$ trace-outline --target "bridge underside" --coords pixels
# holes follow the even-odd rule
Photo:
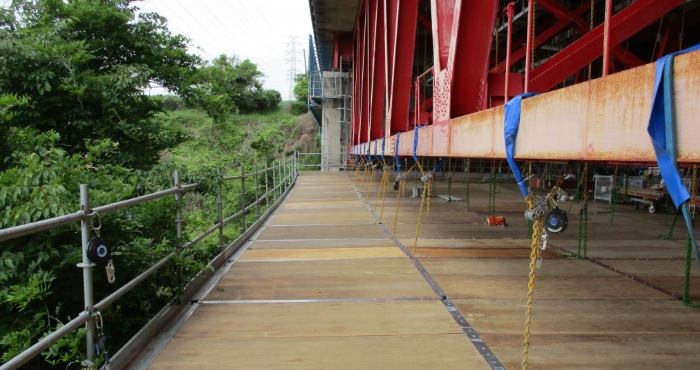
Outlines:
[[[595,161],[607,163],[635,163],[655,165],[656,158],[647,129],[653,94],[655,64],[646,65],[523,100],[520,128],[515,145],[515,158],[519,160],[560,161]],[[419,129],[416,148],[417,156],[505,159],[504,120],[504,107],[500,106],[449,120],[448,125],[434,125]],[[674,63],[674,113],[678,161],[683,166],[700,162],[700,111],[696,102],[700,100],[700,51],[676,57]],[[384,153],[401,156],[413,156],[415,130],[400,133],[398,149],[396,145],[397,135],[388,136],[384,141]],[[365,142],[352,148],[353,153],[382,154],[382,138],[369,143]]]
[[[472,181],[469,212],[464,203],[432,198],[429,216],[423,215],[415,257],[411,258],[421,198],[402,197],[397,214],[395,191],[388,192],[383,211],[381,198],[374,212],[379,184],[378,174],[367,193],[367,179],[354,185],[345,173],[301,173],[295,188],[283,205],[212,288],[192,305],[191,317],[162,341],[167,344],[149,368],[160,369],[280,368],[289,369],[465,369],[489,369],[500,363],[510,370],[520,367],[530,248],[522,198],[514,193],[514,184],[501,186],[496,198],[496,213],[505,216],[510,228],[485,226],[488,190]],[[577,249],[576,230],[551,237],[535,282],[530,363],[533,368],[642,368],[697,369],[700,323],[697,310],[683,306],[677,299],[681,292],[686,233],[680,227],[672,240],[658,240],[657,235],[666,233],[662,216],[619,204],[614,227],[608,225],[609,215],[595,213],[607,209],[608,203],[594,203],[590,205],[588,260],[566,259],[559,255]],[[457,173],[451,187],[453,196],[464,198],[466,185]],[[691,280],[691,298],[700,299],[700,278],[695,274]],[[438,178],[437,193],[448,194],[445,178]],[[578,215],[570,214],[570,230],[577,225]],[[398,220],[395,241],[391,236],[396,212]]]

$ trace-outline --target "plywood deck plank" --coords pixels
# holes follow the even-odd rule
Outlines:
[[[382,302],[287,303],[201,304],[177,334],[177,338],[194,337],[279,338],[322,337],[397,335],[460,334],[460,330],[440,301],[386,301]]]
[[[355,248],[296,249],[264,250],[251,250],[246,252],[238,261],[259,260],[284,260],[307,259],[341,259],[364,258],[406,258],[406,256],[399,248],[393,247]]]
[[[198,340],[186,339],[173,339],[149,369],[196,369],[203,370],[229,368],[240,369],[373,369],[401,370],[412,369],[420,370],[433,368],[446,369],[460,369],[489,370],[488,366],[464,335],[445,335],[370,336],[354,337],[288,338],[203,338]]]

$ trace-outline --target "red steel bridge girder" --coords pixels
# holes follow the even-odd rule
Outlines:
[[[388,42],[387,47],[387,102],[386,135],[388,136],[394,133],[408,130],[410,96],[411,86],[411,76],[413,65],[413,58],[405,57],[414,55],[416,28],[416,21],[418,14],[418,0],[385,0],[386,8]]]
[[[656,64],[648,64],[643,66],[542,94],[523,101],[520,127],[515,146],[515,159],[520,160],[531,160],[557,162],[576,161],[625,164],[655,162],[656,158],[647,130],[652,101]],[[449,120],[449,150],[445,153],[435,135],[437,131],[426,128],[418,130],[417,156],[504,159],[506,150],[504,136],[504,107],[500,106]],[[700,144],[697,139],[700,135],[700,107],[696,104],[700,97],[700,68],[700,52],[693,52],[675,57],[673,65],[674,117],[677,141],[677,157],[682,166],[700,162]],[[384,150],[387,155],[412,156],[414,131],[401,135],[397,153],[394,149],[395,136],[387,138]],[[373,143],[370,147],[370,154],[375,154]],[[381,152],[381,144],[376,151]]]
[[[385,60],[386,53],[385,46],[386,32],[383,1],[378,0],[373,3],[369,2],[370,6],[371,18],[373,24],[371,34],[372,40],[371,61],[371,78],[369,110],[370,110],[369,131],[369,140],[373,140],[384,136],[383,133],[383,117],[385,98],[385,90],[386,86],[385,73],[386,69]]]
[[[600,25],[534,69],[530,74],[530,90],[536,92],[543,92],[548,91],[562,81],[575,73],[603,54],[603,25]],[[677,6],[682,4],[684,0],[638,0],[622,10],[611,18],[611,45],[617,45],[656,20]]]

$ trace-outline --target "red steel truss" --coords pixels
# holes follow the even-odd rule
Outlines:
[[[562,111],[563,107],[571,107],[580,115],[582,101],[577,107],[570,96],[585,100],[589,115],[596,112],[610,125],[629,119],[615,116],[621,110],[635,117],[633,125],[641,130],[644,116],[648,113],[641,97],[631,104],[628,97],[609,96],[610,91],[645,94],[650,91],[649,66],[623,43],[658,22],[660,18],[683,4],[685,0],[639,0],[632,2],[617,0],[592,0],[598,13],[595,27],[591,30],[591,0],[576,2],[570,10],[558,0],[521,0],[519,25],[514,30],[514,3],[485,0],[362,0],[359,5],[353,37],[341,39],[354,44],[344,48],[353,50],[352,144],[356,145],[387,137],[385,153],[393,153],[396,133],[406,132],[411,134],[401,136],[400,155],[412,155],[414,126],[431,125],[419,131],[419,153],[426,156],[442,156],[503,157],[504,148],[498,147],[498,128],[499,106],[528,87],[531,92],[554,94],[560,101],[545,97],[536,100],[551,103],[551,111],[537,110],[544,120],[584,134],[594,126],[589,116],[558,122],[551,115],[571,115],[571,111]],[[615,153],[615,146],[603,156],[586,154],[586,137],[575,144],[580,150],[560,155],[547,155],[548,159],[592,159],[605,161],[650,159],[648,138],[634,134],[643,141],[638,145],[617,147],[637,150],[636,154]],[[673,51],[667,45],[673,32],[679,33],[678,23],[667,22],[660,33],[656,58]],[[689,143],[683,150],[689,151],[680,161],[700,160],[700,150]],[[600,102],[599,97],[584,97],[578,93],[605,92],[605,96],[620,104]],[[558,49],[549,46],[565,35],[572,41]],[[588,81],[588,66],[596,62],[594,81]],[[613,86],[620,81],[619,72],[634,80],[623,80],[628,86]],[[690,67],[688,81],[694,81],[700,72]],[[699,89],[690,89],[685,97],[691,101]],[[618,134],[625,130],[611,130],[614,139],[624,141]],[[551,132],[563,133],[564,129],[543,125]],[[700,113],[686,112],[679,117],[700,117]],[[528,4],[536,3],[539,11],[531,13]],[[531,61],[535,59],[531,70],[525,70]],[[523,104],[523,110],[532,109],[529,104]],[[536,57],[531,59],[527,44]],[[533,27],[534,23],[535,36],[528,37]],[[501,35],[500,42],[493,35]]]

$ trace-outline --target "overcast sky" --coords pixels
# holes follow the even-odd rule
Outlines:
[[[297,59],[296,68],[298,74],[304,72],[304,58],[301,49],[308,49],[308,38],[312,31],[308,0],[145,0],[133,3],[144,12],[155,12],[167,18],[169,29],[174,33],[179,33],[191,39],[191,52],[201,56],[204,60],[210,60],[222,54],[230,55],[235,54],[244,59],[249,59],[258,65],[259,69],[265,74],[264,88],[278,90],[285,100],[289,99],[289,82],[290,56],[286,53],[290,48],[291,36],[296,36]],[[163,89],[153,88],[150,94],[161,94]]]

